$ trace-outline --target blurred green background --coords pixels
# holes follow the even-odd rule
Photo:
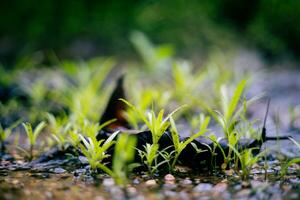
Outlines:
[[[215,47],[224,49],[242,45],[257,49],[266,57],[270,59],[285,57],[297,57],[300,53],[300,0],[253,0],[249,1],[231,0],[164,0],[160,1],[148,0],[103,0],[99,1],[93,0],[45,0],[41,1],[31,0],[0,1],[0,62],[5,63],[13,63],[25,55],[29,55],[37,51],[53,51],[59,56],[65,58],[85,58],[102,55],[111,55],[128,56],[132,55],[133,49],[129,39],[132,31],[138,30],[144,33],[156,43],[171,43],[180,55],[189,57],[197,52],[204,55]]]

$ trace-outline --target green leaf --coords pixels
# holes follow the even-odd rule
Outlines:
[[[172,138],[174,145],[176,151],[178,151],[180,142],[179,137],[179,135],[174,121],[172,117],[170,117],[171,127],[172,127],[171,132]]]
[[[225,118],[227,123],[228,123],[230,118],[231,118],[233,114],[236,109],[237,105],[244,90],[247,82],[245,79],[241,81],[237,86],[235,90],[232,98],[229,104],[229,106],[227,112],[225,114]]]

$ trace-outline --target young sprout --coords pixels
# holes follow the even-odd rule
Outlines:
[[[239,152],[238,149],[233,146],[229,145],[230,149],[234,152],[237,157],[236,167],[237,169],[239,164],[240,165],[241,171],[241,175],[243,180],[246,180],[248,177],[250,173],[250,171],[253,165],[258,162],[258,161],[262,156],[266,154],[266,151],[264,151],[255,156],[253,155],[252,151],[258,148],[252,148],[244,149]]]
[[[157,161],[157,158],[159,154],[159,140],[161,137],[165,132],[170,125],[169,119],[178,111],[186,105],[180,107],[176,109],[172,112],[165,118],[163,118],[164,114],[164,110],[163,109],[159,112],[157,116],[156,115],[153,110],[149,113],[147,117],[138,109],[127,101],[123,99],[120,99],[124,102],[133,110],[139,115],[150,131],[152,136],[152,144],[147,144],[143,147],[145,147],[145,151],[144,152],[140,151],[139,155],[141,156],[142,160],[147,159],[144,161],[151,175],[153,172],[157,170],[158,166],[162,165],[164,163],[160,163],[158,164],[153,161]],[[153,168],[153,164],[155,164],[154,166]]]
[[[173,54],[173,48],[169,45],[164,45],[156,46],[152,44],[149,40],[143,33],[136,31],[134,31],[130,36],[130,40],[135,48],[142,58],[144,63],[145,63],[145,71],[149,74],[153,74],[157,76],[163,75],[162,71],[166,72],[167,71],[169,66],[168,64],[171,59],[171,57]]]
[[[175,168],[175,164],[177,163],[178,158],[181,153],[186,147],[187,145],[192,143],[193,141],[194,140],[199,137],[206,133],[207,129],[208,126],[210,121],[210,117],[204,117],[204,115],[202,115],[202,118],[199,130],[198,132],[194,134],[184,141],[180,142],[179,138],[179,134],[176,127],[175,123],[172,117],[170,117],[171,127],[171,132],[175,150],[175,153],[173,161],[171,167],[173,169]]]
[[[174,83],[173,95],[176,100],[181,103],[182,102],[190,102],[191,98],[190,97],[191,94],[195,94],[196,90],[204,79],[207,72],[201,70],[194,72],[193,71],[192,65],[188,62],[186,61],[182,61],[184,62],[176,62],[173,64],[172,71],[172,76]]]
[[[124,133],[122,133],[118,138],[115,147],[112,163],[112,176],[117,184],[123,186],[128,183],[128,175],[135,167],[140,166],[136,163],[132,163],[134,159],[135,155],[136,138],[135,136]]]
[[[238,109],[238,103],[245,88],[246,84],[246,80],[242,80],[236,87],[232,97],[230,101],[229,98],[228,92],[226,86],[222,86],[221,89],[221,103],[222,113],[217,113],[217,115],[215,118],[217,121],[222,127],[226,138],[229,138],[230,135],[233,130],[235,125],[237,122],[237,117],[239,116],[234,116],[234,112]]]
[[[79,144],[81,140],[80,139],[79,134],[79,130],[74,128],[73,127],[70,131],[69,129],[68,136],[68,140],[73,147],[78,147]]]
[[[65,106],[69,109],[71,114],[70,116],[71,120],[77,124],[82,125],[85,120],[97,121],[99,118],[99,113],[102,112],[110,91],[111,87],[102,88],[105,79],[115,63],[114,60],[110,59],[104,60],[94,59],[80,66],[75,63],[69,62],[64,62],[63,65],[66,71],[73,71],[72,77],[76,77],[69,84],[62,96]]]
[[[136,107],[127,101],[123,99],[119,99],[124,102],[141,117],[142,120],[150,131],[152,135],[152,140],[153,144],[158,144],[158,142],[160,138],[164,133],[170,125],[169,119],[178,111],[184,107],[187,105],[185,105],[179,107],[172,112],[165,118],[163,118],[164,114],[164,109],[161,109],[157,116],[153,110],[152,109],[150,113],[149,112],[147,118],[144,113]]]
[[[144,150],[139,150],[138,148],[138,153],[141,159],[148,169],[148,171],[151,176],[157,171],[160,166],[166,163],[167,165],[170,161],[168,158],[167,160],[164,153],[165,151],[165,149],[160,151],[159,149],[159,145],[157,144],[152,144],[146,143],[146,145],[144,145]],[[159,156],[161,156],[165,159],[161,161],[158,160]]]
[[[1,124],[0,125],[0,146],[1,144],[0,152],[3,153],[4,153],[5,149],[5,140],[11,135],[12,131],[12,129],[13,129],[19,125],[20,121],[19,119],[18,121],[17,121],[10,126],[4,129],[3,128]]]
[[[300,161],[300,157],[295,157],[297,158],[294,158],[289,161],[281,168],[281,172],[280,173],[281,177],[284,177],[286,175],[288,168],[294,164],[298,163],[299,165]],[[289,139],[294,143],[299,150],[300,150],[300,143],[298,142],[294,139],[290,137]]]
[[[170,93],[166,91],[162,92],[157,90],[158,89],[150,88],[140,88],[138,85],[134,90],[132,90],[130,95],[135,103],[136,107],[136,109],[127,109],[125,113],[127,120],[131,126],[135,129],[139,129],[139,124],[143,121],[141,117],[136,111],[137,110],[138,110],[142,113],[146,113],[153,104],[154,101],[158,107],[164,107],[169,101],[170,97]]]
[[[116,142],[112,140],[118,135],[119,131],[117,131],[112,134],[111,134],[107,140],[97,140],[96,136],[95,134],[92,138],[90,137],[84,137],[84,136],[80,134],[79,136],[83,144],[80,144],[79,146],[82,152],[87,159],[89,163],[92,170],[95,171],[99,168],[106,172],[106,173],[110,174],[110,172],[103,162],[102,161],[110,155],[106,154],[107,150]]]
[[[51,131],[51,136],[54,140],[58,146],[61,150],[64,150],[68,142],[68,138],[69,132],[72,126],[67,117],[59,118],[58,118],[53,115],[49,113],[47,113],[47,118],[49,123],[50,133]]]
[[[39,123],[33,131],[32,126],[31,124],[27,122],[22,124],[24,128],[28,138],[30,147],[29,152],[29,160],[32,160],[33,158],[33,149],[36,143],[37,138],[42,131],[46,126],[46,123],[43,121]]]
[[[216,157],[218,154],[216,152],[217,148],[219,149],[222,154],[222,155],[224,159],[225,160],[226,160],[226,156],[225,152],[221,146],[220,144],[220,140],[223,138],[219,138],[214,134],[210,134],[207,138],[213,142],[213,146],[211,148],[208,144],[207,146],[209,149],[211,153],[212,159],[211,158],[211,163],[210,163],[213,169],[216,169],[216,161],[217,163]]]

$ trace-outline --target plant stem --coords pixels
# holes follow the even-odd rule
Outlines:
[[[30,155],[29,160],[30,162],[33,158],[33,145],[31,143],[30,148]]]

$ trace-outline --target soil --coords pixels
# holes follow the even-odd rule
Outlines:
[[[97,175],[91,175],[89,167],[83,158],[79,159],[73,157],[55,158],[46,162],[24,162],[20,160],[14,160],[8,155],[2,155],[2,160],[0,166],[0,199],[93,199],[97,200],[108,199],[300,199],[300,166],[296,164],[289,168],[286,176],[280,178],[281,161],[287,158],[300,157],[300,151],[289,141],[272,141],[265,144],[263,148],[267,147],[274,150],[268,155],[266,162],[262,161],[252,167],[248,181],[242,181],[241,177],[230,170],[216,174],[200,174],[182,167],[178,166],[179,173],[171,175],[155,175],[152,177],[142,173],[139,173],[130,178],[127,186],[123,187],[117,186],[111,178],[101,173]],[[300,71],[278,70],[261,73],[250,91],[255,91],[255,93],[262,91],[267,91],[272,100],[270,117],[280,113],[280,127],[276,126],[274,122],[275,117],[268,120],[267,126],[269,136],[284,135],[291,135],[298,141],[300,141],[300,113],[299,109],[300,89]],[[260,102],[255,107],[255,114],[262,119],[265,109],[265,102]],[[292,105],[296,110],[296,118],[291,126],[291,118],[287,111],[288,105]],[[263,169],[267,163],[268,169]]]

